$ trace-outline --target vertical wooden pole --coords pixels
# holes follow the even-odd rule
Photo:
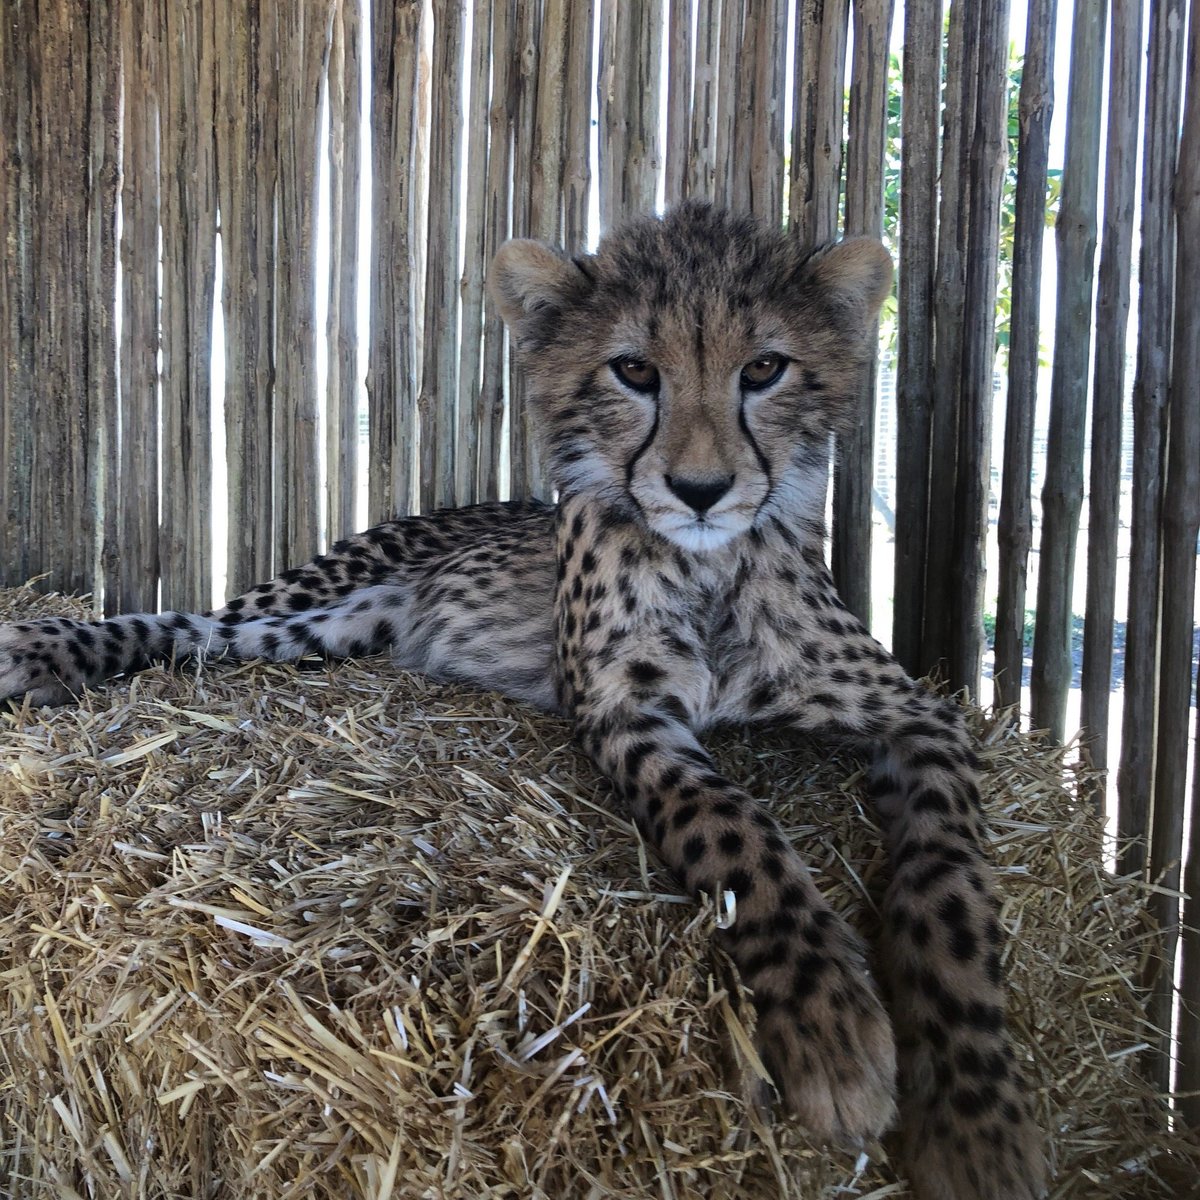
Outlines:
[[[1085,752],[1100,775],[1096,796],[1097,807],[1103,812],[1104,778],[1108,765],[1109,696],[1112,685],[1113,636],[1120,497],[1120,463],[1125,385],[1126,334],[1129,309],[1137,151],[1138,110],[1143,12],[1141,0],[1112,0],[1112,42],[1109,73],[1103,231],[1095,316],[1095,353],[1088,502],[1087,581],[1082,669],[1081,719]]]
[[[159,345],[159,197],[158,78],[159,30],[157,6],[147,4],[139,15],[130,4],[121,5],[123,97],[123,151],[121,259],[122,273],[122,325],[119,355],[121,377],[119,426],[121,433],[116,483],[119,496],[119,576],[112,608],[125,612],[155,611],[158,601],[159,550],[159,385],[157,360]]]
[[[955,489],[958,471],[958,415],[961,402],[963,320],[967,238],[969,227],[969,145],[964,132],[974,127],[978,62],[978,8],[963,0],[954,0],[950,11],[944,94],[941,178],[935,281],[935,386],[930,438],[932,467],[930,475],[925,594],[926,601],[921,660],[925,671],[947,672],[951,653]]]
[[[94,523],[98,545],[97,582],[102,587],[104,611],[112,613],[118,604],[120,585],[119,563],[121,554],[119,534],[117,343],[115,327],[117,194],[120,171],[119,124],[121,85],[119,14],[110,0],[93,0],[89,11],[88,48],[88,138],[87,289],[86,308],[87,334],[88,514]]]
[[[958,441],[954,501],[953,577],[955,585],[950,627],[948,673],[951,686],[978,694],[982,655],[982,611],[990,472],[990,451],[995,340],[995,319],[1001,195],[1007,156],[1007,88],[1008,0],[994,0],[982,7],[978,36],[976,101],[968,162],[968,217],[962,321],[961,375],[957,429]]]
[[[1160,503],[1173,318],[1175,235],[1172,199],[1175,177],[1183,56],[1184,0],[1163,0],[1151,5],[1143,152],[1138,307],[1138,344],[1133,396],[1134,450],[1128,608],[1120,764],[1118,770],[1118,870],[1140,875],[1146,867],[1154,787],[1158,681],[1159,609],[1161,590]]]
[[[720,67],[720,40],[721,0],[697,0],[695,61],[686,190],[689,197],[712,200],[716,194],[717,78]]]
[[[789,229],[804,246],[815,244],[811,225],[811,198],[813,183],[813,160],[816,138],[817,96],[821,50],[821,26],[825,0],[802,0],[796,7],[793,51],[792,136],[789,159],[788,200],[787,206]]]
[[[537,98],[531,179],[531,210],[530,231],[534,237],[554,245],[560,245],[562,238],[562,185],[565,130],[566,66],[568,47],[568,3],[564,0],[544,5],[539,43]]]
[[[532,235],[531,184],[537,106],[538,66],[538,41],[540,34],[540,3],[536,0],[517,0],[512,45],[512,97],[513,155],[511,162],[511,229],[513,237],[527,237]],[[533,495],[536,486],[532,462],[535,451],[522,374],[511,353],[508,368],[508,442],[511,496],[522,497]]]
[[[488,116],[489,140],[484,257],[489,264],[511,230],[511,182],[513,90],[516,83],[511,68],[510,41],[515,26],[512,0],[500,0],[490,6],[492,27],[491,94]],[[476,410],[479,441],[479,499],[497,499],[501,494],[501,470],[504,451],[503,425],[506,408],[505,399],[504,326],[489,295],[484,296],[484,342],[481,387]]]
[[[1200,276],[1200,93],[1200,39],[1193,24],[1189,37],[1187,98],[1173,196],[1176,248],[1172,354],[1170,370],[1168,431],[1161,516],[1162,586],[1157,740],[1150,849],[1150,876],[1163,887],[1151,896],[1151,908],[1162,932],[1161,958],[1148,1011],[1151,1025],[1168,1033],[1153,1053],[1156,1081],[1162,1090],[1170,1089],[1174,1044],[1170,1033],[1176,1009],[1175,954],[1180,932],[1180,904],[1174,893],[1180,888],[1187,787],[1197,565],[1197,540],[1200,535],[1200,321],[1195,302],[1196,281]],[[1192,3],[1192,21],[1200,14],[1200,5]],[[1185,1003],[1197,999],[1194,992],[1182,995]]]
[[[467,133],[466,199],[463,220],[465,232],[465,250],[460,284],[461,340],[455,493],[459,504],[474,503],[479,498],[481,421],[479,409],[481,388],[480,367],[483,349],[483,295],[485,263],[487,181],[489,172],[488,139],[489,86],[492,62],[492,5],[486,0],[476,0],[472,11],[470,88]]]
[[[744,148],[745,156],[740,164],[737,123],[739,102],[739,82],[744,71],[743,38],[747,9],[746,0],[722,0],[720,19],[720,66],[716,80],[716,142],[715,185],[718,204],[747,212],[749,205],[748,167],[748,145]]]
[[[280,103],[279,107],[277,397],[275,429],[275,522],[278,546],[286,563],[304,562],[319,550],[319,439],[320,428],[315,365],[315,227],[317,200],[317,155],[320,109],[319,98],[327,61],[334,0],[303,0],[295,9],[279,13]]]
[[[458,253],[461,163],[464,0],[434,0],[434,13],[426,286],[424,299],[425,329],[423,364],[418,405],[420,421],[420,495],[422,511],[455,504],[456,417],[455,409],[458,393]]]
[[[0,124],[0,583],[16,587],[30,578],[31,473],[34,435],[32,373],[32,245],[31,182],[32,92],[30,74],[33,63],[30,41],[36,16],[30,6],[22,6],[0,22]]]
[[[592,100],[591,78],[593,53],[594,0],[570,0],[566,78],[567,113],[565,131],[563,245],[571,254],[584,249],[588,236],[588,215],[591,178],[590,151]]]
[[[1053,73],[1056,0],[1032,0],[1027,19],[1027,33],[1019,102],[1020,122],[1013,240],[1007,410],[998,532],[999,572],[994,671],[996,706],[1005,707],[1020,703],[1024,660],[1024,631],[1028,562],[1032,541],[1031,482],[1034,420],[1040,352],[1040,299],[1050,122],[1053,106]]]
[[[848,35],[848,0],[822,0],[816,66],[817,71],[814,101],[814,137],[811,146],[810,187],[806,202],[805,227],[810,243],[816,247],[836,237],[843,162],[843,133],[845,114],[844,80]]]
[[[901,127],[900,237],[898,282],[897,419],[893,652],[909,673],[923,675],[926,664],[920,659],[925,602],[925,560],[929,507],[930,439],[934,391],[933,366],[933,317],[938,151],[937,121],[942,42],[942,7],[936,0],[907,0],[904,6],[904,38]]]
[[[347,536],[357,529],[358,466],[357,301],[360,174],[361,70],[361,31],[360,0],[337,0],[331,31],[328,83],[329,107],[330,267],[327,316],[326,463],[327,531],[329,542]]]
[[[1032,723],[1060,741],[1064,738],[1066,700],[1071,678],[1074,563],[1083,489],[1083,447],[1087,408],[1097,210],[1097,185],[1106,8],[1106,0],[1075,0],[1073,20],[1066,151],[1061,202],[1056,225],[1058,264],[1054,359],[1045,479],[1042,495],[1042,523],[1032,675]]]
[[[768,0],[767,4],[747,4],[742,51],[743,68],[738,77],[738,104],[735,134],[737,145],[747,152],[737,157],[737,169],[745,175],[746,209],[775,227],[781,223],[783,207],[784,110],[786,71],[785,53],[787,44],[787,6],[784,0]]]
[[[854,50],[850,91],[846,184],[846,233],[881,237],[883,218],[883,167],[886,135],[888,58],[893,7],[891,0],[853,0]],[[833,572],[843,603],[865,623],[870,621],[873,470],[877,356],[872,354],[868,368],[864,370],[855,422],[850,431],[839,439],[834,482],[833,539]]]
[[[278,75],[276,67],[276,19],[270,5],[254,10],[236,0],[225,0],[217,6],[217,29],[222,51],[217,64],[219,85],[216,118],[216,147],[223,258],[223,310],[225,333],[225,418],[228,512],[227,593],[233,596],[270,577],[277,564],[274,543],[272,451],[274,407],[275,199],[277,177]]]
[[[190,610],[208,609],[212,599],[211,484],[212,469],[210,377],[217,207],[213,134],[215,115],[215,38],[213,9],[189,0],[185,3],[163,0],[159,10],[164,39],[160,64],[161,127],[160,178],[163,265],[162,332],[162,420],[163,454],[161,552],[163,607]]]
[[[371,120],[373,175],[372,224],[374,240],[371,268],[371,323],[368,380],[370,460],[368,520],[373,523],[412,511],[415,458],[416,355],[414,317],[416,265],[412,221],[415,180],[416,77],[421,35],[421,0],[374,0],[372,10],[372,85]]]
[[[28,451],[29,459],[14,466],[28,488],[27,525],[17,534],[28,541],[25,563],[30,574],[48,573],[47,586],[84,592],[95,589],[95,514],[89,503],[89,449],[93,448],[88,401],[88,235],[89,165],[88,142],[89,63],[87,11],[62,0],[49,0],[35,10],[25,7],[30,22],[21,29],[18,54],[28,56],[26,79],[29,112],[28,167],[22,170],[20,210],[29,216],[22,233],[29,243],[27,303],[21,307],[31,333],[28,383],[35,400],[30,412],[32,437],[18,440],[18,452]]]
[[[667,122],[665,156],[665,198],[668,205],[678,204],[687,195],[688,142],[692,97],[692,0],[669,0],[668,47]]]
[[[1182,1093],[1179,1104],[1183,1120],[1190,1129],[1200,1128],[1200,704],[1197,704],[1196,727],[1194,731],[1189,843],[1183,882],[1186,898],[1183,915],[1182,935],[1177,1090]],[[1192,63],[1190,76],[1194,81],[1198,76],[1197,51],[1193,40],[1190,52]],[[1194,4],[1191,29],[1195,31],[1200,25]],[[1200,670],[1197,671],[1196,688],[1200,695]]]
[[[601,227],[604,231],[630,215],[653,211],[662,161],[658,125],[664,0],[603,0],[602,9],[599,115],[600,125],[599,159]]]

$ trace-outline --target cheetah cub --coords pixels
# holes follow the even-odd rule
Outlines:
[[[855,1143],[882,1133],[899,1107],[911,1180],[923,1200],[1028,1200],[1043,1193],[1045,1161],[1005,1026],[1000,927],[976,782],[976,762],[956,709],[913,682],[840,602],[822,557],[828,438],[852,417],[878,310],[891,283],[891,260],[878,242],[856,239],[808,253],[777,229],[691,204],[611,233],[592,256],[569,257],[540,243],[513,240],[500,250],[489,281],[522,365],[560,502],[491,504],[386,522],[207,614],[126,615],[97,623],[50,620],[0,627],[0,695],[50,704],[153,658],[351,656],[388,650],[402,666],[499,690],[571,716],[581,745],[610,779],[646,839],[690,893],[735,897],[733,924],[717,933],[754,996],[760,1050],[788,1110],[819,1137]],[[771,723],[877,744],[870,789],[891,854],[881,958],[892,1013],[890,1022],[858,938],[822,897],[802,857],[759,802],[719,773],[698,736],[717,724]]]

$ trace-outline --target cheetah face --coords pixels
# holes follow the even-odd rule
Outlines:
[[[501,248],[492,270],[490,289],[512,333],[550,461],[553,481],[562,495],[593,494],[688,551],[708,552],[739,536],[772,513],[793,522],[822,520],[829,438],[852,419],[879,307],[891,284],[891,260],[881,245],[865,238],[807,253],[781,230],[691,203],[659,219],[640,219],[606,236],[595,255],[572,258],[537,242],[513,241]]]

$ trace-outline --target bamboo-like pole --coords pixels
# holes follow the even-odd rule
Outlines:
[[[412,207],[410,222],[412,236],[414,311],[414,351],[418,374],[417,387],[418,398],[424,364],[424,344],[427,330],[423,310],[428,280],[428,262],[430,247],[428,242],[431,158],[434,27],[433,0],[423,0],[420,42],[416,73],[416,101],[412,163]],[[418,475],[414,483],[414,491],[419,498],[422,481]],[[416,434],[417,455],[421,452],[419,429]],[[414,422],[418,419],[419,398],[413,413]]]
[[[1031,472],[1039,358],[1041,271],[1045,217],[1050,123],[1053,105],[1053,68],[1057,0],[1032,0],[1027,19],[1027,33],[1019,102],[1018,162],[1013,236],[1008,381],[1001,494],[998,527],[999,573],[994,668],[996,707],[1014,706],[1020,703],[1024,660],[1024,627],[1028,563],[1032,540]]]
[[[280,93],[278,151],[278,242],[277,401],[275,427],[275,522],[278,549],[288,563],[304,562],[319,550],[319,490],[313,485],[319,477],[320,419],[317,400],[315,311],[315,229],[317,202],[317,153],[319,142],[320,91],[326,67],[335,0],[302,0],[292,18],[279,21]]]
[[[1197,705],[1196,727],[1194,731],[1189,843],[1183,883],[1186,898],[1183,914],[1181,958],[1181,976],[1176,1087],[1181,1094],[1179,1105],[1183,1120],[1190,1129],[1200,1127],[1200,705]],[[1193,80],[1197,78],[1196,52],[1194,48],[1188,51],[1193,64],[1189,73]],[[1193,5],[1191,30],[1200,29],[1200,20]],[[1200,669],[1195,682],[1200,695]],[[1193,340],[1200,340],[1200,335],[1193,331]]]
[[[421,388],[418,403],[420,426],[420,497],[422,511],[455,504],[456,412],[458,388],[458,248],[461,170],[463,49],[465,0],[434,0],[434,13],[426,286],[424,298],[425,332]]]
[[[1170,1088],[1173,1044],[1170,1034],[1175,1008],[1175,956],[1179,935],[1180,904],[1172,893],[1180,889],[1187,787],[1198,538],[1200,534],[1200,324],[1194,299],[1196,281],[1200,276],[1200,89],[1200,44],[1194,27],[1189,36],[1189,69],[1187,100],[1174,184],[1175,242],[1175,294],[1166,456],[1161,515],[1162,586],[1157,740],[1150,853],[1151,876],[1164,888],[1151,896],[1151,908],[1162,932],[1161,960],[1148,1010],[1151,1025],[1168,1033],[1154,1052],[1156,1081],[1163,1090]],[[1195,992],[1182,995],[1185,1002],[1196,999]],[[1192,4],[1192,19],[1197,17],[1197,4]]]
[[[119,500],[119,534],[121,545],[116,593],[108,607],[125,612],[154,611],[158,601],[158,508],[159,474],[158,384],[159,304],[158,266],[159,186],[158,97],[155,85],[159,47],[158,9],[148,4],[139,19],[131,5],[121,5],[120,19],[124,97],[123,116],[122,227],[120,249],[122,272],[122,325],[119,358],[121,376],[119,428],[121,432],[116,483]]]
[[[886,136],[888,55],[893,8],[892,0],[853,0],[854,50],[850,90],[846,180],[846,233],[879,237],[883,232],[883,171]],[[870,621],[872,513],[875,438],[874,433],[877,356],[873,353],[868,367],[864,370],[854,424],[839,440],[834,482],[832,569],[842,599],[848,609],[866,623]]]
[[[1042,520],[1031,688],[1031,718],[1034,726],[1047,729],[1057,742],[1064,738],[1066,701],[1071,679],[1074,564],[1083,490],[1083,451],[1087,409],[1097,211],[1097,190],[1106,10],[1106,0],[1074,0],[1065,163],[1060,207],[1056,224],[1058,263],[1054,356],[1045,479],[1041,501]]]
[[[96,524],[100,548],[97,579],[103,590],[103,609],[110,613],[116,610],[120,585],[119,566],[121,551],[119,535],[117,343],[115,325],[117,192],[120,172],[119,121],[121,89],[120,64],[120,13],[113,10],[112,0],[94,0],[89,13],[88,48],[89,72],[87,272],[87,423],[89,435],[87,450],[87,513]]]
[[[1113,636],[1120,496],[1120,464],[1127,328],[1129,308],[1137,153],[1138,110],[1143,12],[1141,0],[1113,0],[1111,16],[1112,38],[1109,75],[1102,240],[1095,314],[1095,352],[1088,503],[1087,582],[1082,668],[1081,720],[1085,752],[1100,775],[1095,798],[1102,812],[1108,759],[1109,698],[1112,685]]]
[[[653,211],[661,165],[659,129],[660,66],[663,30],[663,0],[602,0],[599,88],[599,169],[601,230],[632,215]]]
[[[667,109],[665,159],[665,198],[668,205],[677,204],[686,197],[688,173],[688,140],[691,121],[692,87],[692,5],[690,0],[669,0]]]
[[[34,424],[33,420],[31,290],[32,223],[29,210],[31,114],[28,74],[33,59],[28,50],[29,27],[36,17],[27,5],[0,22],[0,77],[6,82],[0,89],[0,583],[16,586],[30,578],[31,479]]]
[[[512,0],[501,0],[491,5],[492,81],[488,117],[489,133],[484,258],[489,264],[501,244],[509,237],[510,227],[513,90],[515,85],[509,48],[514,16]],[[504,327],[490,296],[485,293],[483,323],[483,361],[481,385],[476,409],[479,443],[479,469],[478,492],[480,499],[493,500],[501,495],[501,470],[504,447],[503,424],[505,413]]]
[[[513,237],[527,237],[532,234],[531,177],[537,105],[539,17],[540,5],[537,0],[516,0],[513,30],[513,84],[510,94],[512,98],[513,154],[511,161],[511,229]],[[531,438],[531,424],[526,402],[524,382],[514,356],[510,354],[508,372],[508,432],[511,496],[522,497],[533,495],[536,486],[533,460],[536,444]]]
[[[540,28],[537,94],[530,186],[530,229],[534,237],[556,246],[563,243],[563,180],[566,130],[568,27],[569,4],[565,1],[544,4]],[[543,498],[550,498],[551,486],[543,459],[540,433],[534,424],[532,411],[526,406],[522,411],[526,426],[524,437],[528,462],[526,490],[529,494]]]
[[[770,0],[764,5],[747,4],[744,60],[748,69],[742,72],[740,80],[737,134],[739,144],[748,147],[748,157],[745,168],[748,187],[747,209],[773,226],[780,225],[783,210],[784,114],[788,7],[784,0]],[[884,53],[886,75],[886,47]]]
[[[361,19],[358,0],[338,0],[331,30],[329,70],[330,271],[326,330],[327,360],[326,415],[326,525],[329,542],[347,536],[357,529],[358,460],[357,303],[360,165],[361,79]]]
[[[562,188],[565,124],[567,37],[568,4],[563,1],[544,5],[539,42],[538,79],[530,197],[530,228],[534,237],[554,245],[562,244]]]
[[[747,58],[744,37],[748,17],[746,0],[722,0],[720,32],[720,70],[717,77],[717,103],[716,180],[717,196],[721,204],[744,212],[749,209],[748,144],[738,145],[740,99],[739,85],[746,67]],[[754,20],[752,12],[749,16],[750,34],[753,39]],[[743,113],[741,123],[743,132],[748,120]],[[751,63],[753,50],[749,47]]]
[[[412,506],[415,444],[416,361],[414,315],[416,270],[413,223],[413,204],[417,66],[421,36],[421,0],[374,0],[372,8],[372,89],[371,112],[373,185],[372,226],[375,242],[371,266],[371,320],[368,380],[370,460],[368,518],[372,523],[411,511]]]
[[[87,406],[87,297],[86,275],[87,181],[88,17],[73,5],[58,3],[39,7],[38,34],[42,40],[40,86],[36,182],[42,225],[41,251],[36,258],[39,318],[35,335],[34,381],[42,401],[36,431],[43,453],[35,449],[35,469],[32,480],[34,522],[43,570],[51,570],[51,582],[77,590],[94,588],[93,534],[87,500],[87,456],[90,439]]]
[[[848,0],[828,0],[821,5],[814,100],[814,136],[811,145],[810,185],[804,226],[811,244],[820,245],[833,239],[837,233],[839,201],[843,161],[843,130],[845,115],[844,81],[848,34]]]
[[[696,39],[686,189],[688,197],[710,200],[714,198],[716,185],[717,79],[720,67],[720,40],[721,0],[697,0]]]
[[[582,250],[588,241],[588,217],[591,176],[590,144],[592,121],[592,105],[596,98],[592,86],[593,50],[595,19],[595,0],[570,0],[565,88],[567,109],[564,132],[563,192],[563,245],[570,253]]]
[[[1139,875],[1145,870],[1154,785],[1157,715],[1160,582],[1160,503],[1173,317],[1175,233],[1172,200],[1175,173],[1183,58],[1183,0],[1162,0],[1151,5],[1143,145],[1138,306],[1138,343],[1133,396],[1134,450],[1128,603],[1120,764],[1118,770],[1118,870]]]
[[[162,146],[160,164],[162,263],[162,409],[161,597],[164,608],[207,609],[212,601],[211,480],[212,467],[210,381],[217,205],[213,129],[215,117],[215,15],[211,6],[162,0],[159,19],[165,35],[160,80]]]
[[[479,409],[481,389],[480,368],[483,351],[483,299],[487,226],[486,215],[488,174],[489,88],[492,60],[492,5],[486,0],[476,0],[472,12],[469,111],[467,121],[466,196],[462,222],[465,230],[464,260],[459,288],[461,317],[460,332],[461,354],[459,386],[455,493],[459,504],[473,503],[479,498],[481,421]]]
[[[566,68],[566,114],[563,192],[563,244],[568,251],[573,253],[584,249],[588,236],[588,213],[591,178],[590,141],[592,98],[591,78],[593,52],[594,0],[570,0],[570,15],[568,23],[568,54]]]
[[[933,313],[938,155],[937,121],[942,42],[942,7],[938,0],[907,0],[904,6],[904,38],[901,125],[900,234],[898,283],[897,414],[893,652],[909,673],[922,674],[921,640],[924,617],[925,554],[929,510],[930,436],[934,392],[933,369]]]
[[[953,572],[956,588],[950,638],[949,678],[952,688],[968,688],[973,696],[978,694],[982,658],[982,613],[989,490],[997,276],[1002,189],[1007,157],[1007,94],[1008,0],[998,0],[982,7],[978,39],[977,99],[969,156],[968,232],[964,295],[962,356],[955,503]]]
[[[514,106],[511,118],[513,127],[512,190],[512,232],[514,237],[527,237],[532,235],[532,214],[530,201],[532,190],[532,162],[537,109],[538,57],[541,5],[540,0],[516,0],[509,52],[512,58],[512,87],[510,94]],[[510,430],[510,436],[518,436],[518,431]],[[522,471],[525,457],[522,452]]]
[[[813,159],[816,142],[817,94],[821,56],[821,26],[824,9],[823,0],[803,0],[796,7],[793,54],[792,137],[790,149],[787,205],[789,228],[803,246],[812,246],[815,240],[811,222],[812,217]]]
[[[921,672],[947,670],[951,654],[951,623],[953,587],[954,509],[957,475],[958,413],[961,400],[963,320],[967,238],[969,227],[969,144],[964,132],[974,128],[978,61],[978,10],[962,0],[955,0],[950,11],[944,96],[940,200],[935,275],[935,384],[930,439],[932,467],[929,482],[929,520],[926,545],[925,612],[922,635]]]
[[[33,323],[31,385],[35,390],[29,502],[30,527],[17,535],[30,539],[29,566],[34,573],[49,572],[49,586],[83,592],[95,589],[94,515],[89,508],[88,452],[92,446],[88,402],[88,122],[89,80],[88,15],[77,6],[59,0],[39,6],[25,46],[32,59],[29,81],[32,93],[29,188],[31,303],[24,316]]]
[[[217,165],[223,256],[223,313],[225,325],[225,418],[228,510],[227,594],[234,595],[271,576],[275,562],[273,539],[272,434],[274,366],[275,226],[276,137],[278,105],[278,75],[275,69],[276,23],[235,0],[225,0],[217,6],[217,26],[222,52],[218,60]]]

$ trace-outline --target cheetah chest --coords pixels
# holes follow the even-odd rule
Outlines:
[[[786,675],[794,688],[814,658],[811,647],[825,635],[819,624],[828,586],[814,571],[801,550],[761,534],[705,555],[690,555],[630,526],[597,530],[591,539],[586,517],[560,529],[556,599],[556,647],[562,707],[578,716],[597,708],[657,706],[684,718],[693,729],[754,719],[776,693],[775,679]]]

